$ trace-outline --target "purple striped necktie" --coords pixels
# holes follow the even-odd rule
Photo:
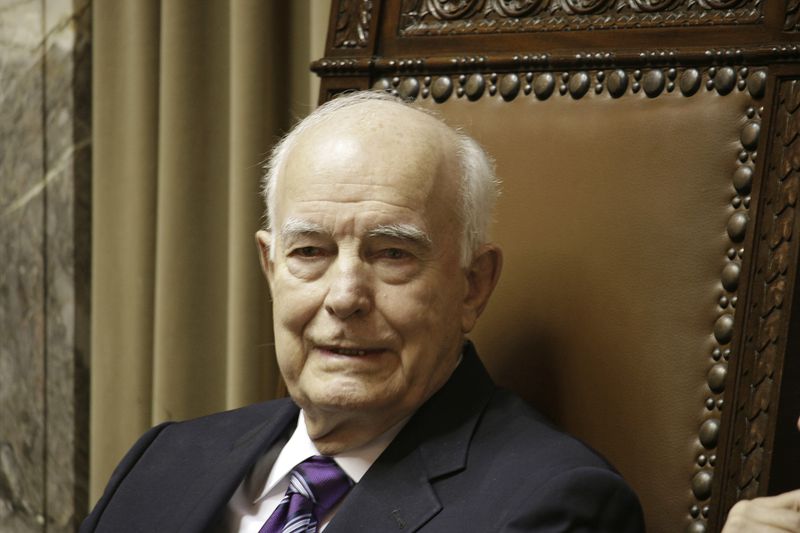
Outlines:
[[[273,513],[258,533],[317,533],[319,524],[333,507],[344,497],[353,485],[352,481],[331,457],[316,455],[297,465],[290,473],[290,483],[285,495]]]

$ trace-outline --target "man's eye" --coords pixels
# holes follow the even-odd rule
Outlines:
[[[410,257],[410,255],[407,251],[397,248],[388,248],[381,251],[379,255],[384,258],[392,260],[397,260],[406,259]]]
[[[305,247],[294,248],[290,253],[290,255],[298,257],[307,258],[313,258],[320,257],[323,253],[321,249],[317,247],[311,246],[303,246]]]

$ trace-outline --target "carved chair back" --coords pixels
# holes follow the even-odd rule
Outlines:
[[[312,66],[322,78],[321,101],[347,89],[380,88],[398,93],[474,135],[495,158],[503,185],[494,238],[503,246],[507,261],[501,283],[474,336],[484,361],[497,381],[516,390],[556,422],[607,456],[639,492],[650,531],[717,531],[734,501],[791,488],[800,482],[800,444],[792,422],[800,413],[799,311],[795,310],[799,221],[795,214],[800,178],[800,3],[754,0],[334,0],[325,57]]]

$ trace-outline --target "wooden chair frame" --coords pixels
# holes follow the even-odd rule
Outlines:
[[[740,161],[751,162],[731,178],[740,198],[726,228],[730,241],[730,261],[719,280],[728,293],[712,331],[718,345],[707,372],[708,404],[696,406],[709,412],[696,437],[708,452],[695,459],[695,475],[687,481],[686,531],[718,531],[729,509],[737,500],[794,488],[800,483],[800,438],[793,422],[800,413],[800,291],[796,290],[800,217],[796,216],[800,177],[800,2],[755,0],[333,0],[325,57],[311,66],[322,77],[320,102],[344,90],[381,88],[411,99],[476,99],[497,96],[509,101],[531,93],[541,101],[556,93],[579,99],[591,91],[606,91],[615,98],[641,91],[655,100],[662,93],[679,91],[688,96],[697,91],[747,91],[754,102],[742,125]]]

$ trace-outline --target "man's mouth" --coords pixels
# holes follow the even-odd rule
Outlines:
[[[350,356],[365,356],[379,353],[383,351],[383,349],[377,348],[356,348],[336,346],[319,346],[318,348],[323,351],[332,353],[337,355]]]

